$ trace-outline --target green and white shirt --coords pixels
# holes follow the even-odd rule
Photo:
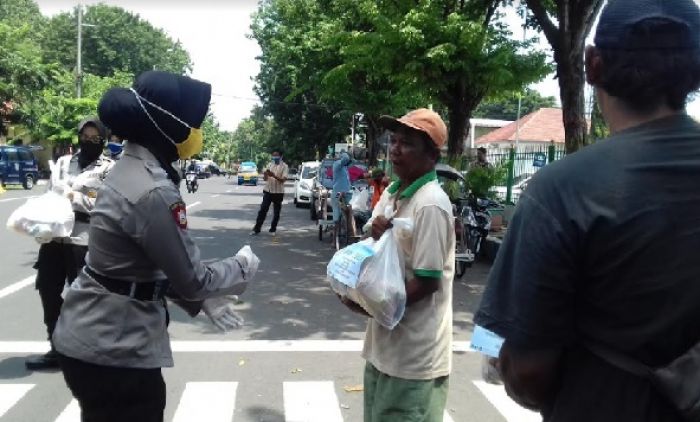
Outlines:
[[[451,368],[452,330],[452,286],[454,274],[455,248],[454,218],[452,214],[452,205],[447,195],[438,184],[436,172],[431,171],[413,183],[399,194],[400,185],[397,181],[386,189],[374,210],[371,222],[375,217],[382,214],[388,205],[397,209],[396,217],[410,218],[415,223],[412,235],[399,241],[405,261],[406,281],[416,276],[440,279],[439,289],[432,295],[407,307],[403,319],[393,330],[386,329],[371,318],[368,323],[362,356],[381,372],[394,377],[418,380],[427,380],[449,375]]]

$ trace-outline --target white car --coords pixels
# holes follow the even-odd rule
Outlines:
[[[298,208],[303,204],[310,204],[312,197],[313,180],[316,175],[320,165],[320,162],[316,161],[302,163],[300,172],[298,174],[298,178],[295,182],[294,187],[294,203]]]
[[[527,173],[515,177],[512,192],[512,200],[516,202],[522,192],[527,186],[533,174]],[[495,193],[497,198],[501,201],[505,201],[507,194],[507,186],[497,186],[493,187],[491,191]]]

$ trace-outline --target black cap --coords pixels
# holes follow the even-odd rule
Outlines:
[[[700,9],[694,0],[610,0],[601,15],[594,40],[596,46],[603,49],[634,50],[661,49],[680,49],[691,50],[700,48]],[[673,37],[650,36],[641,38],[633,35],[639,24],[652,18],[660,24],[673,25]]]

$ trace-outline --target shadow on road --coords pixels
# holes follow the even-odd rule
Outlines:
[[[171,331],[173,339],[183,338],[188,330],[214,338],[271,340],[302,339],[363,339],[367,319],[349,311],[340,303],[326,281],[326,266],[335,251],[328,240],[319,241],[317,227],[310,219],[308,208],[297,208],[291,204],[284,204],[277,237],[273,237],[267,232],[272,216],[272,208],[259,236],[249,236],[259,209],[261,191],[246,190],[221,195],[217,198],[208,199],[199,207],[193,208],[188,214],[191,219],[189,233],[200,247],[201,255],[205,262],[211,262],[234,255],[243,246],[249,243],[261,260],[258,276],[240,298],[242,302],[237,307],[247,323],[242,329],[222,336],[217,333],[206,317],[201,315],[193,320],[175,306],[171,307],[171,320],[187,325]],[[456,340],[468,340],[473,327],[472,319],[481,298],[489,268],[486,264],[477,263],[460,279],[454,281],[454,323]],[[292,195],[286,194],[285,199],[290,200]]]
[[[32,374],[25,367],[25,361],[27,357],[15,356],[7,358],[0,360],[0,379],[8,380],[28,377]]]

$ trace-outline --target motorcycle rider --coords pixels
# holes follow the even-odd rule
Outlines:
[[[198,188],[197,167],[195,160],[191,160],[189,165],[187,168],[185,173],[186,183],[188,186],[188,191],[193,192]],[[193,174],[195,175],[190,181],[186,174]]]

